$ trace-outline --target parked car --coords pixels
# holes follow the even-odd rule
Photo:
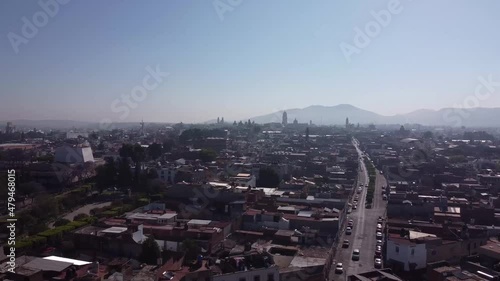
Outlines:
[[[381,240],[382,238],[382,233],[381,232],[377,232],[376,234],[376,238],[377,240]]]
[[[382,257],[382,250],[381,246],[377,246],[375,252],[375,257],[380,258]]]
[[[347,235],[351,235],[352,233],[352,228],[351,227],[347,227],[346,229],[346,233]]]
[[[348,226],[351,227],[353,227],[353,224],[354,222],[351,218],[348,222]]]
[[[357,209],[357,205],[355,205],[357,204],[353,205],[353,209],[356,210]]]
[[[383,245],[383,241],[381,240],[377,240],[376,242],[376,246],[382,246]]]
[[[382,268],[382,262],[381,258],[375,258],[374,264],[375,268]]]
[[[352,256],[352,260],[357,261],[360,259],[360,250],[358,249],[354,249],[353,252]]]
[[[343,264],[341,263],[337,263],[335,269],[335,273],[338,274],[342,274],[343,272]]]
[[[342,246],[342,248],[348,248],[350,244],[349,240],[344,240]]]
[[[383,196],[383,200],[387,200],[387,195],[385,193]]]

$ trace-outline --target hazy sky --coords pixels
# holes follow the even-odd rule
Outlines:
[[[61,119],[95,121],[136,121],[142,118],[146,121],[198,122],[223,116],[228,120],[252,117],[288,108],[300,108],[315,104],[327,105],[350,104],[385,115],[403,113],[422,108],[436,109],[461,105],[467,97],[473,95],[479,76],[493,75],[493,79],[500,82],[500,0],[473,1],[467,0],[400,0],[399,6],[389,0],[371,1],[216,0],[200,1],[177,0],[163,1],[73,0],[66,4],[49,5],[46,13],[38,1],[2,0],[0,4],[0,120],[25,119]],[[374,29],[369,44],[355,43],[356,29],[375,28],[373,12],[382,10],[392,15],[378,31]],[[121,98],[140,88],[147,86],[143,101],[124,103]],[[485,107],[500,107],[500,86],[495,93],[478,105]],[[170,73],[159,83],[148,75],[147,67]],[[347,59],[340,46],[342,42],[360,48]],[[24,25],[39,25],[35,33]]]

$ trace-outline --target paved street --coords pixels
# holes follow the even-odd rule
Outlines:
[[[100,203],[93,203],[85,205],[69,213],[65,214],[62,218],[72,221],[76,215],[83,213],[84,214],[90,215],[90,211],[95,208],[102,208],[111,205],[112,202],[104,202]],[[52,222],[48,224],[49,229],[55,227],[53,226],[54,222]]]
[[[346,276],[357,273],[368,271],[374,268],[374,256],[376,245],[376,229],[378,217],[385,215],[386,207],[386,202],[381,198],[382,186],[386,185],[385,178],[377,172],[375,191],[371,210],[365,207],[365,200],[367,191],[367,187],[363,187],[362,193],[358,195],[359,197],[357,210],[353,210],[347,217],[354,220],[354,227],[351,235],[346,235],[344,230],[340,241],[337,253],[334,262],[336,263],[341,262],[344,268],[344,274],[340,275],[334,273],[335,263],[332,268],[330,280],[346,280]],[[358,184],[368,184],[368,174],[364,163],[360,160],[360,169],[358,177]],[[352,261],[352,253],[354,249],[360,249],[360,261]],[[341,248],[342,240],[350,240],[350,245],[348,249]],[[359,155],[361,155],[360,149],[356,146]]]

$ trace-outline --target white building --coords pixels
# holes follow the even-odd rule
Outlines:
[[[410,264],[414,264],[414,270],[426,268],[427,264],[427,244],[424,238],[435,238],[435,235],[413,231],[409,231],[409,237],[390,236],[387,240],[387,249],[386,260],[390,262],[399,262],[404,266],[404,271],[410,271]]]
[[[85,145],[73,146],[65,145],[56,149],[55,152],[55,162],[70,164],[75,164],[89,162],[94,162],[94,159],[91,147],[87,144],[83,144]]]
[[[173,184],[175,179],[175,176],[177,172],[177,168],[172,166],[168,167],[159,167],[156,169],[158,176],[159,179],[166,183],[170,183]]]
[[[88,138],[88,133],[80,132],[78,132],[70,131],[66,133],[66,138],[69,139],[76,139],[80,136],[86,138]]]
[[[232,181],[238,186],[251,187],[253,188],[256,187],[256,177],[253,175],[245,173],[238,173],[236,177],[232,177],[231,180]]]
[[[245,271],[241,271],[230,273],[218,275],[214,275],[212,280],[215,281],[243,281],[241,280],[250,281],[258,280],[263,281],[279,281],[279,266],[270,266],[272,267],[265,268],[249,269]]]

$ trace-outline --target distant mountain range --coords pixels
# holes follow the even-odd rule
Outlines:
[[[468,109],[446,108],[435,110],[421,109],[405,114],[401,114],[390,116],[386,116],[358,108],[354,106],[346,104],[342,104],[334,106],[327,106],[315,105],[300,109],[292,109],[286,110],[288,119],[288,123],[292,123],[296,118],[299,123],[309,123],[311,120],[314,124],[323,125],[344,125],[347,117],[352,124],[417,124],[433,126],[447,126],[458,127],[462,126],[473,127],[500,127],[500,108],[474,108]],[[259,123],[281,122],[283,111],[280,111],[269,114],[250,118],[250,120]]]
[[[342,104],[334,106],[327,106],[315,105],[300,109],[287,109],[288,123],[293,123],[295,118],[300,123],[308,123],[311,121],[317,125],[344,125],[347,117],[352,125],[359,123],[363,125],[370,124],[417,124],[433,126],[445,126],[458,127],[462,126],[471,127],[500,127],[500,108],[474,108],[468,109],[446,108],[438,110],[421,109],[409,113],[390,116],[381,115],[370,111],[364,110],[348,104]],[[95,122],[78,121],[70,120],[9,120],[5,121],[0,121],[0,130],[4,129],[5,124],[9,121],[15,126],[20,129],[30,129],[34,128],[41,129],[99,129],[99,124]],[[283,111],[279,111],[270,114],[249,118],[250,120],[260,124],[276,122],[281,124]],[[139,122],[114,123],[115,128],[125,128],[133,126],[139,127]],[[204,123],[215,123],[217,120],[211,120]],[[226,120],[226,123],[232,123],[233,121]],[[249,120],[245,119],[241,121]]]

